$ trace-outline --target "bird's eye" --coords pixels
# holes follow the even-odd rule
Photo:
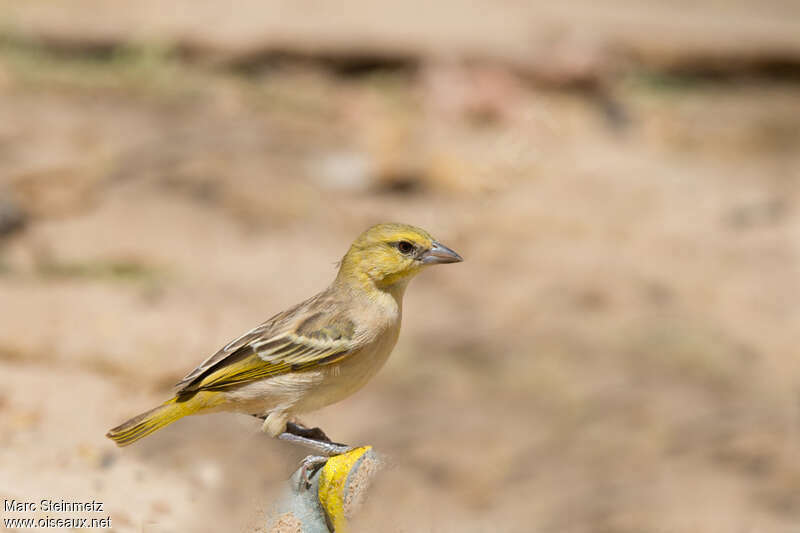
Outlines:
[[[411,254],[415,249],[414,245],[407,241],[399,241],[396,245],[397,248],[402,254],[407,255]]]

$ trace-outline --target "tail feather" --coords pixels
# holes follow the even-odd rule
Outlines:
[[[106,435],[120,447],[129,445],[179,419],[197,411],[196,402],[192,401],[178,402],[176,398],[172,398],[163,404],[141,414],[110,430]]]

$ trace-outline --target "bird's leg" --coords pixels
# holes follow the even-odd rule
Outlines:
[[[296,435],[287,431],[282,433],[277,436],[278,439],[301,445],[312,450],[317,453],[328,457],[343,454],[350,451],[354,448],[347,445],[325,441],[316,440],[311,438]]]
[[[313,440],[324,442],[332,442],[330,438],[326,435],[322,429],[318,427],[310,428],[298,421],[293,422],[287,422],[285,432],[291,434]],[[260,414],[253,414],[253,416],[263,421],[267,419],[268,415]]]
[[[329,457],[346,453],[353,449],[349,446],[332,442],[319,427],[309,428],[295,422],[287,422],[285,431],[277,436],[280,439],[307,447],[322,455],[310,455],[304,458],[301,464],[300,479],[301,488],[307,489],[311,487],[311,479],[316,473],[321,468],[327,463]]]
[[[328,442],[332,442],[320,427],[309,428],[297,422],[287,422],[286,432],[299,436],[319,441]]]
[[[343,454],[350,451],[354,448],[344,444],[332,442],[320,428],[312,428],[310,429],[293,422],[288,422],[285,431],[276,436],[278,439],[297,444],[310,449],[320,455],[328,457]],[[266,419],[267,415],[254,414],[253,416],[262,420]]]
[[[321,468],[327,463],[329,457],[350,451],[352,447],[332,442],[319,427],[309,429],[297,423],[288,422],[285,432],[278,435],[279,439],[298,444],[310,448],[321,455],[310,455],[305,457],[301,463],[299,489],[308,489],[312,486],[311,479],[316,473]]]
[[[320,442],[325,443],[344,448],[351,448],[344,444],[332,441],[324,432],[321,428],[317,427],[312,428],[308,428],[298,421],[293,422],[288,422],[286,428],[286,433]]]

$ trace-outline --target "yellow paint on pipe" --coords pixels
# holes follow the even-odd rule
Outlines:
[[[320,474],[319,480],[318,499],[328,518],[330,525],[335,533],[346,533],[349,529],[344,510],[345,489],[348,477],[354,466],[358,463],[359,459],[373,447],[364,445],[347,453],[335,456],[328,459]]]

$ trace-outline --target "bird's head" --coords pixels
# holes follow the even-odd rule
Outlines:
[[[385,223],[370,227],[356,239],[343,259],[337,280],[370,282],[379,288],[388,288],[399,284],[403,285],[425,267],[436,264],[459,262],[463,260],[459,254],[433,239],[431,235],[425,231],[410,225],[395,223]]]

